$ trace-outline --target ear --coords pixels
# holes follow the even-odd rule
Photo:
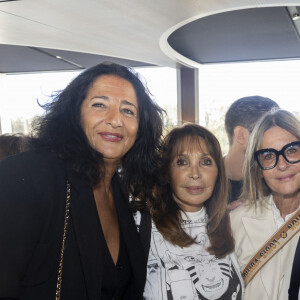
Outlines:
[[[236,126],[234,129],[234,138],[238,144],[239,144],[245,148],[247,147],[248,142],[250,134],[249,130],[244,127],[240,126]]]

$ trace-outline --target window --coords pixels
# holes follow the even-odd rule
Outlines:
[[[255,62],[247,63],[239,63],[208,65],[201,66],[199,69],[199,123],[208,128],[217,136],[221,144],[224,154],[226,154],[228,149],[228,143],[226,133],[224,129],[224,122],[225,114],[230,104],[241,97],[257,95],[270,98],[278,103],[281,108],[288,110],[300,118],[300,98],[299,91],[300,69],[300,60],[291,60],[289,61]]]
[[[42,104],[46,102],[53,92],[64,89],[69,82],[81,72],[59,72],[10,75],[4,75],[0,76],[0,133],[16,133],[21,132],[27,134],[31,132],[31,125],[34,118],[43,114],[43,109],[39,106],[37,101]],[[152,95],[156,102],[168,112],[168,118],[165,125],[177,123],[177,104],[176,71],[175,69],[160,67],[148,67],[146,68],[135,68],[144,78]]]

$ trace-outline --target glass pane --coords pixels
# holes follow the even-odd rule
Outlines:
[[[207,127],[215,133],[219,140],[224,154],[228,152],[228,142],[224,126],[225,113],[232,102],[242,97],[258,95],[270,98],[277,102],[281,108],[291,111],[300,119],[299,90],[300,64],[299,60],[285,61],[259,62],[206,65],[199,67],[199,123]]]
[[[53,92],[64,89],[69,82],[81,72],[77,71],[75,72],[49,72],[29,74],[5,75],[0,75],[0,134],[9,133],[17,133],[21,132],[27,134],[31,132],[31,124],[34,119],[44,113],[43,110],[38,104],[38,100],[41,104],[46,102]],[[177,92],[176,69],[160,67],[149,67],[145,68],[135,68],[145,79],[149,89],[157,103],[168,112],[168,118],[166,121],[166,126],[171,126],[177,123]]]

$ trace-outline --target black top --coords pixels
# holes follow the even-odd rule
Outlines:
[[[116,265],[114,263],[106,243],[105,241],[105,245],[103,253],[103,264],[105,272],[105,276],[103,277],[101,291],[102,298],[107,300],[112,299],[117,300],[121,300],[126,292],[128,288],[132,274],[128,256],[127,251],[125,247],[123,236],[121,228],[120,229],[120,245],[118,259]],[[102,231],[102,235],[101,239],[105,240],[104,236]]]
[[[106,281],[106,271],[103,259],[105,255],[105,244],[101,238],[101,227],[92,189],[86,182],[68,168],[67,164],[54,153],[38,153],[30,151],[3,160],[0,165],[0,299],[41,300],[55,300],[55,295],[62,240],[66,198],[66,183],[68,178],[71,186],[70,215],[63,266],[62,289],[62,300],[104,300],[101,290]],[[116,299],[136,300],[141,299],[145,283],[147,258],[138,234],[131,212],[128,207],[128,198],[124,195],[118,175],[112,178],[112,188],[122,235],[120,258],[121,265],[130,264],[126,268],[131,275],[128,286],[128,274],[123,277],[124,283],[116,288],[121,291],[122,297]]]

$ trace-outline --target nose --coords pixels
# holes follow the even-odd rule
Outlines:
[[[191,166],[190,173],[190,178],[194,179],[195,180],[199,179],[200,177],[200,171],[198,166]]]
[[[215,280],[215,276],[214,276],[210,278],[206,277],[207,281],[210,282],[214,282]]]
[[[278,169],[283,171],[287,168],[288,164],[288,163],[283,156],[284,155],[279,155],[278,160],[278,164],[277,162]]]
[[[116,128],[122,126],[122,121],[121,114],[118,107],[111,107],[107,113],[106,120],[106,124],[108,124],[112,126],[112,128]]]

